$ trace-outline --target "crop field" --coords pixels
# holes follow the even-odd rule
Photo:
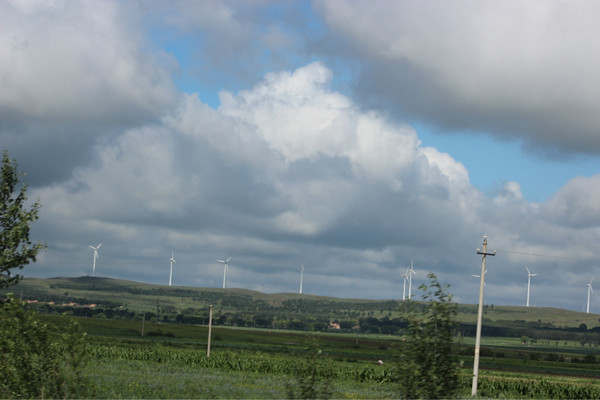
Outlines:
[[[71,319],[76,320],[87,335],[87,373],[95,385],[95,398],[287,398],[295,396],[293,388],[308,380],[321,397],[342,398],[398,398],[398,380],[408,308],[419,310],[420,302],[377,301],[292,294],[266,294],[238,289],[169,287],[103,278],[80,278],[26,279],[10,290],[18,297],[31,302],[30,307],[39,312],[41,318],[65,329]],[[494,306],[485,307],[479,377],[478,394],[483,398],[600,398],[600,328],[597,315],[558,309]],[[460,398],[470,397],[472,377],[475,306],[458,304],[456,336],[453,351],[459,364]],[[211,356],[207,357],[208,305],[214,305]],[[339,323],[339,329],[330,328],[331,322]],[[78,303],[77,307],[67,306],[69,302]]]
[[[96,397],[107,398],[286,398],[290,387],[296,386],[298,373],[310,362],[317,383],[326,386],[331,398],[397,398],[396,376],[402,342],[398,336],[297,332],[281,330],[248,329],[213,327],[211,357],[206,356],[207,328],[203,326],[145,323],[145,336],[141,337],[142,324],[138,321],[103,320],[91,318],[76,318],[88,335],[88,373],[96,385]],[[525,346],[517,339],[485,338],[489,344],[482,348],[479,395],[486,398],[600,398],[600,364],[582,362],[582,346],[549,345],[536,348]],[[461,366],[460,397],[470,397],[473,347],[465,340],[455,346]],[[59,326],[67,320],[61,316],[44,316]],[[596,354],[596,349],[585,348],[588,355]],[[380,358],[384,365],[377,365]]]

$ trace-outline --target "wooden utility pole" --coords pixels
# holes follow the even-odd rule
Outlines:
[[[484,235],[483,242],[483,251],[477,248],[477,254],[482,255],[482,267],[480,278],[480,286],[479,297],[478,314],[475,346],[474,365],[472,388],[472,392],[471,396],[475,397],[477,393],[478,377],[479,363],[480,353],[481,331],[483,308],[483,299],[486,265],[486,255],[495,256],[496,251],[487,254],[487,236]]]
[[[210,357],[211,341],[212,321],[212,319],[213,305],[210,305],[209,310],[209,315],[208,334],[207,353],[207,357]]]

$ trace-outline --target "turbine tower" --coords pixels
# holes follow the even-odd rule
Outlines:
[[[527,301],[526,306],[529,307],[530,293],[530,285],[531,277],[535,276],[538,274],[532,274],[528,268],[527,265],[526,268],[528,273],[528,277],[527,296]]]
[[[98,249],[101,247],[102,243],[101,243],[96,246],[96,247],[89,245],[89,246],[93,251],[93,276],[95,276],[95,270],[96,260],[98,257]]]
[[[231,257],[231,256],[225,260],[216,260],[219,262],[224,264],[224,270],[223,285],[223,289],[227,288],[226,287],[226,278],[228,267],[228,262],[230,261]]]
[[[409,287],[408,300],[410,300],[412,296],[412,275],[417,275],[413,267],[413,260],[411,260],[411,266],[409,270],[407,272],[409,276]]]
[[[300,283],[299,294],[303,294],[303,281],[304,265],[301,265],[301,272]]]
[[[593,292],[592,286],[593,276],[590,281],[591,282],[585,285],[588,287],[587,298],[587,313],[591,312],[590,311],[590,298],[591,292]]]
[[[172,249],[172,255],[170,259],[170,271],[169,282],[169,286],[171,286],[172,282],[172,276],[173,264],[177,262],[175,261],[174,257],[174,253]]]
[[[403,301],[406,300],[406,283],[409,278],[409,269],[407,268],[405,273],[403,275],[402,273],[403,281],[403,294],[402,299]]]

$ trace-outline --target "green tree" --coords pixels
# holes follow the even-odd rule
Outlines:
[[[38,213],[40,206],[39,201],[34,202],[30,209],[26,209],[27,195],[27,185],[23,185],[19,188],[19,179],[22,174],[17,169],[17,162],[10,159],[8,152],[4,150],[0,175],[0,288],[8,287],[18,282],[23,277],[17,274],[13,275],[12,270],[21,269],[31,261],[35,261],[38,251],[45,247],[40,243],[34,244],[29,240],[30,224],[38,219]]]
[[[424,284],[419,287],[423,292],[424,307],[415,307],[411,313],[402,351],[402,355],[399,366],[399,374],[400,398],[425,398],[429,399],[450,398],[455,396],[458,388],[458,367],[455,356],[452,352],[453,335],[456,324],[453,319],[456,314],[456,305],[452,303],[452,296],[447,293],[447,286],[442,286],[434,274],[429,274],[429,285]]]
[[[0,398],[77,398],[92,396],[88,379],[84,374],[83,345],[84,335],[76,324],[72,324],[68,332],[60,332],[54,327],[43,322],[34,312],[25,310],[22,305],[9,294],[6,298],[0,301],[0,388]],[[45,246],[39,243],[33,245],[29,238],[30,224],[38,219],[39,201],[34,202],[28,210],[27,205],[26,185],[19,186],[19,179],[22,174],[18,172],[16,161],[10,159],[8,152],[4,150],[0,175],[0,288],[5,288],[18,282],[22,277],[17,274],[13,274],[12,270],[21,269],[31,261],[35,261],[38,251]]]
[[[322,351],[319,347],[317,336],[311,335],[306,357],[297,363],[293,381],[286,383],[286,394],[288,399],[327,399],[331,397],[330,382],[327,372],[331,368],[321,359]]]
[[[89,379],[84,373],[85,360],[83,356],[84,338],[85,334],[80,331],[78,324],[72,323],[67,332],[60,332],[53,326],[45,323],[32,311],[25,310],[19,302],[10,295],[0,304],[0,381],[0,398],[83,398],[93,396],[93,391]]]

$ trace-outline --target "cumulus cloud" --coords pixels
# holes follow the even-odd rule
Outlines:
[[[48,187],[37,192],[45,205],[43,212],[51,222],[81,220],[81,226],[69,225],[74,232],[94,226],[112,236],[115,225],[127,227],[118,235],[123,239],[138,240],[137,226],[162,231],[184,229],[194,233],[180,244],[188,248],[200,237],[226,232],[237,240],[251,236],[274,242],[296,241],[368,249],[392,247],[402,240],[415,244],[427,239],[427,227],[435,223],[449,234],[460,215],[466,208],[467,198],[477,199],[478,193],[468,185],[468,174],[461,164],[430,148],[421,148],[415,132],[409,127],[395,124],[377,113],[360,111],[351,100],[327,88],[332,73],[323,64],[313,63],[295,71],[271,74],[252,89],[235,94],[223,93],[221,106],[217,111],[205,105],[194,95],[185,96],[176,110],[159,123],[128,130],[113,142],[95,146],[96,165],[78,168],[68,183]]]
[[[591,239],[584,232],[559,222],[578,217],[573,205],[560,198],[576,199],[590,185],[575,180],[547,204],[528,203],[522,196],[518,182],[508,182],[490,199],[471,186],[466,168],[447,154],[421,144],[415,131],[379,113],[361,109],[353,100],[330,89],[332,73],[323,63],[312,63],[291,72],[271,73],[250,89],[237,93],[221,92],[221,106],[214,110],[193,94],[182,96],[179,105],[158,122],[124,131],[115,140],[94,146],[95,164],[78,168],[69,181],[34,191],[44,204],[38,235],[52,234],[46,264],[71,252],[84,261],[88,242],[102,241],[105,265],[99,270],[108,275],[160,282],[164,267],[156,260],[174,248],[178,256],[178,273],[189,277],[187,283],[202,286],[219,285],[222,274],[215,260],[232,254],[231,285],[273,291],[293,290],[295,283],[287,282],[303,262],[314,293],[358,297],[400,297],[392,282],[401,283],[400,273],[412,257],[422,277],[431,270],[453,285],[457,300],[470,301],[468,276],[477,272],[478,262],[474,249],[486,232],[493,246],[499,250],[498,267],[490,266],[490,296],[502,297],[502,288],[515,286],[509,271],[518,273],[525,263],[547,275],[563,269],[565,258]],[[588,260],[594,255],[577,250],[579,260]],[[599,224],[591,222],[588,228],[597,234]],[[579,206],[593,212],[591,204],[578,202]],[[539,260],[534,254],[546,254],[553,258]],[[71,247],[84,238],[80,251]],[[573,265],[572,280],[581,266]]]
[[[112,130],[154,120],[173,104],[176,97],[168,72],[159,66],[157,56],[143,50],[144,42],[135,19],[117,3],[109,2],[2,2],[0,9],[4,19],[0,27],[0,57],[3,61],[0,66],[0,140],[30,170],[37,171],[32,183],[40,183],[50,179],[65,178],[77,164],[88,161],[90,145],[101,135],[106,136]],[[40,143],[38,148],[31,146],[32,142]]]
[[[544,204],[542,212],[559,224],[573,228],[590,228],[600,226],[600,204],[598,204],[598,198],[600,198],[600,175],[596,175],[591,177],[576,177],[569,181],[563,188]]]
[[[597,85],[600,58],[595,41],[599,29],[595,19],[600,5],[595,1],[567,2],[531,1],[526,4],[516,1],[476,3],[469,1],[436,2],[430,1],[385,1],[373,3],[360,0],[318,1],[317,7],[330,31],[330,36],[324,40],[333,52],[343,48],[346,55],[359,59],[363,67],[358,87],[358,94],[372,104],[390,108],[396,113],[412,120],[424,120],[449,130],[461,130],[491,133],[499,137],[521,139],[530,150],[590,154],[600,154],[600,141],[597,134],[600,124],[595,106],[600,99],[597,92],[589,89]]]
[[[476,129],[479,122],[496,133],[511,120],[507,135],[515,135],[524,125],[532,128],[531,140],[560,148],[555,130],[571,122],[573,150],[585,139],[586,108],[578,121],[551,108],[555,99],[546,83],[555,78],[554,89],[577,107],[562,76],[564,68],[547,68],[528,83],[520,69],[501,68],[496,54],[490,51],[507,21],[490,21],[492,9],[504,16],[501,5],[445,8],[422,11],[422,2],[369,3],[358,16],[344,1],[319,6],[331,33],[320,44],[337,43],[330,56],[360,55],[363,86],[356,97],[340,91],[340,70],[323,62],[303,62],[299,68],[277,68],[305,51],[278,55],[276,50],[289,45],[303,47],[296,31],[263,21],[268,3],[178,2],[171,8],[157,2],[44,3],[34,2],[2,2],[0,9],[8,22],[0,27],[0,53],[6,61],[0,70],[0,140],[28,173],[32,196],[42,200],[41,220],[34,226],[35,236],[50,246],[27,272],[39,276],[88,274],[92,256],[87,245],[103,242],[97,272],[102,275],[164,284],[172,248],[178,260],[174,283],[195,286],[221,286],[222,266],[215,259],[232,256],[229,286],[270,291],[296,291],[299,264],[305,264],[305,292],[347,297],[399,298],[402,284],[401,273],[413,258],[421,281],[429,270],[451,285],[457,301],[475,301],[470,275],[478,272],[481,235],[486,233],[499,256],[489,262],[489,302],[520,304],[503,293],[518,293],[515,281],[526,265],[539,273],[539,304],[558,305],[556,292],[575,299],[581,273],[594,271],[592,250],[600,228],[593,200],[598,177],[575,178],[546,203],[529,203],[522,194],[519,182],[507,181],[495,192],[485,195],[470,184],[468,169],[450,155],[420,142],[418,131],[401,121],[403,116],[428,118],[453,129]],[[171,58],[153,50],[144,34],[174,27],[203,45],[193,66],[210,72],[199,80],[212,80],[215,64],[225,66],[219,72],[252,84],[223,86],[219,108],[207,105],[202,93],[176,93],[171,82]],[[540,60],[555,61],[552,49],[539,49],[544,56],[525,52],[526,67],[534,68]],[[370,99],[387,99],[397,113],[368,106]],[[552,110],[547,132],[541,135],[541,120],[533,117]],[[537,12],[546,6],[534,3],[532,14],[546,25],[551,16]],[[515,37],[527,31],[523,19],[515,19]],[[268,65],[270,72],[261,79],[247,79]],[[499,48],[503,56],[513,55],[514,45]],[[479,34],[481,23],[491,24],[487,36]],[[476,58],[483,49],[488,49],[487,59]],[[455,32],[456,43],[441,33]],[[388,15],[400,17],[387,24]],[[504,86],[494,92],[496,80]],[[582,80],[585,71],[574,69]],[[573,287],[566,294],[565,281]],[[596,95],[586,92],[588,102]]]

